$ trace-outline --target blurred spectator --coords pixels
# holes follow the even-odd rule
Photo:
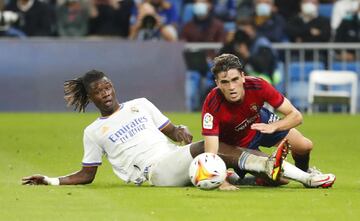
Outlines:
[[[211,0],[195,0],[193,8],[194,16],[192,20],[184,25],[181,34],[181,39],[188,42],[222,42],[225,38],[225,34],[223,22],[213,16],[212,5]]]
[[[239,20],[246,19],[247,19],[251,17],[255,14],[254,5],[254,1],[252,0],[238,0],[237,7],[237,18],[235,19],[241,19]]]
[[[57,31],[59,36],[67,36],[72,37],[79,36],[83,36],[87,35],[88,31],[88,24],[90,8],[89,2],[86,0],[65,0],[65,2],[58,6],[56,10],[57,24]]]
[[[269,82],[274,84],[274,79],[273,75],[275,71],[277,64],[277,56],[276,51],[272,48],[271,43],[267,38],[257,35],[255,27],[252,21],[248,20],[240,20],[238,23],[238,29],[235,34],[233,40],[229,43],[224,45],[224,47],[220,50],[220,54],[223,53],[230,53],[234,54],[240,58],[245,65],[245,69],[248,74],[255,76],[259,76],[265,79]]]
[[[360,42],[360,5],[358,5],[358,9],[350,16],[349,17],[345,17],[340,24],[339,28],[336,31],[335,41],[338,42]],[[355,61],[356,57],[355,52],[354,50],[351,50],[347,51],[343,51],[337,55],[337,58],[341,60],[350,61]]]
[[[106,36],[120,36],[126,38],[129,34],[129,22],[131,10],[134,5],[134,0],[91,0],[90,20],[89,27],[89,35]]]
[[[235,22],[236,17],[236,13],[237,9],[236,0],[213,0],[214,8],[213,10],[216,17],[224,22]]]
[[[300,4],[301,0],[290,0],[292,1],[286,0],[275,0],[275,5],[279,11],[277,12],[283,16],[285,20],[287,20],[292,17],[297,15],[300,11]]]
[[[290,19],[287,25],[286,30],[289,37],[292,42],[328,42],[330,39],[330,21],[326,17],[318,16],[318,0],[301,0],[301,13],[298,15]]]
[[[331,27],[334,33],[336,30],[339,26],[343,18],[351,16],[357,9],[360,1],[358,0],[339,0],[335,2],[334,5],[331,17]]]
[[[145,40],[157,40],[176,41],[178,37],[176,26],[178,20],[178,16],[175,7],[169,2],[165,0],[146,0],[142,3],[138,4],[138,7],[134,7],[131,17],[130,39]]]
[[[255,22],[258,34],[266,37],[272,42],[281,42],[286,40],[284,29],[285,29],[285,21],[283,17],[278,13],[273,1],[274,0],[255,0]]]
[[[331,34],[330,22],[328,18],[318,15],[318,0],[301,0],[301,10],[300,14],[290,19],[287,25],[286,31],[290,39],[290,41],[299,43],[304,42],[329,42]],[[306,50],[304,59],[310,61],[314,61],[316,54],[311,50]],[[327,57],[327,52],[321,49],[319,55],[319,60],[326,63]],[[301,58],[301,54],[294,52],[295,57]]]
[[[225,34],[223,22],[214,17],[212,9],[213,5],[211,0],[195,0],[193,7],[194,16],[192,20],[184,25],[180,38],[187,42],[223,42],[225,39]],[[188,111],[196,111],[200,110],[203,99],[205,95],[214,85],[213,79],[208,67],[199,68],[204,71],[189,69],[186,74],[186,86],[185,90],[186,94],[186,103]],[[215,55],[215,51],[206,51],[207,60],[211,60]],[[207,64],[205,61],[204,63],[205,67]]]
[[[17,13],[10,11],[8,11],[4,10],[5,6],[5,2],[4,0],[0,0],[0,38],[1,36],[8,37],[25,37],[25,35],[23,32],[12,27],[12,25],[18,21],[19,17]]]
[[[54,35],[55,20],[54,19],[55,17],[54,12],[51,7],[47,4],[39,1],[40,0],[11,0],[7,6],[6,5],[6,10],[9,10],[15,12],[19,15],[19,19],[14,25],[14,27],[22,31],[28,36],[49,36]]]

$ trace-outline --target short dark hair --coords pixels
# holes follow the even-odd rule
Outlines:
[[[74,110],[78,110],[80,112],[85,112],[85,109],[87,105],[88,105],[90,101],[88,95],[88,89],[90,84],[103,78],[107,76],[103,72],[96,70],[91,70],[87,72],[81,77],[80,77],[70,80],[65,81],[64,84],[64,98],[67,104],[67,106],[74,106]]]
[[[244,71],[244,67],[239,58],[236,56],[232,54],[222,54],[219,56],[214,58],[214,64],[211,70],[215,78],[217,78],[218,74],[222,72],[226,72],[231,69],[236,69],[240,72],[242,72]]]

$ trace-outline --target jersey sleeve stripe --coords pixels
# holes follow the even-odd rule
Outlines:
[[[219,93],[215,96],[213,97],[217,99],[214,100],[216,101],[212,103],[211,106],[209,104],[209,110],[213,111],[214,112],[218,112],[224,99],[223,97],[219,95]]]
[[[210,102],[209,100],[208,105],[209,107],[212,106],[214,101],[216,101],[216,96],[212,96],[214,97],[211,97]]]
[[[216,109],[216,107],[217,107],[219,102],[217,100],[213,103],[212,103],[211,107],[209,104],[209,109],[212,110]]]
[[[164,123],[158,128],[160,131],[167,126],[170,122],[169,118],[165,123]]]
[[[82,162],[82,165],[86,167],[95,166],[97,166],[102,165],[102,162],[98,162],[86,163]]]

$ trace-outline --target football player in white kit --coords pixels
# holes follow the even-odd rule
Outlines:
[[[94,70],[87,72],[84,76],[64,83],[65,99],[69,106],[74,106],[79,112],[84,111],[89,101],[93,102],[102,115],[85,129],[83,138],[84,152],[82,163],[82,169],[72,174],[60,177],[50,177],[42,175],[35,175],[23,178],[21,183],[32,185],[63,185],[86,184],[90,183],[94,180],[98,166],[102,164],[102,158],[104,154],[111,164],[114,172],[118,177],[126,182],[132,182],[139,185],[145,181],[149,181],[154,186],[184,186],[190,184],[190,180],[188,176],[188,168],[193,158],[204,151],[204,145],[203,141],[192,143],[192,136],[185,126],[176,126],[154,106],[151,102],[144,98],[137,99],[119,104],[112,82],[101,71]],[[269,179],[274,181],[279,179],[282,163],[287,153],[287,146],[284,141],[271,156],[257,156],[241,148],[236,148],[220,143],[219,154],[228,166],[237,170],[251,171],[257,174],[261,174]],[[174,141],[186,144],[185,146],[179,146],[170,142],[168,138]]]

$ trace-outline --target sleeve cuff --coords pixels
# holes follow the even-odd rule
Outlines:
[[[82,162],[82,165],[85,167],[99,166],[103,163],[102,162],[98,162],[86,163]]]
[[[164,123],[158,128],[160,131],[167,126],[170,122],[170,120],[168,120]]]

